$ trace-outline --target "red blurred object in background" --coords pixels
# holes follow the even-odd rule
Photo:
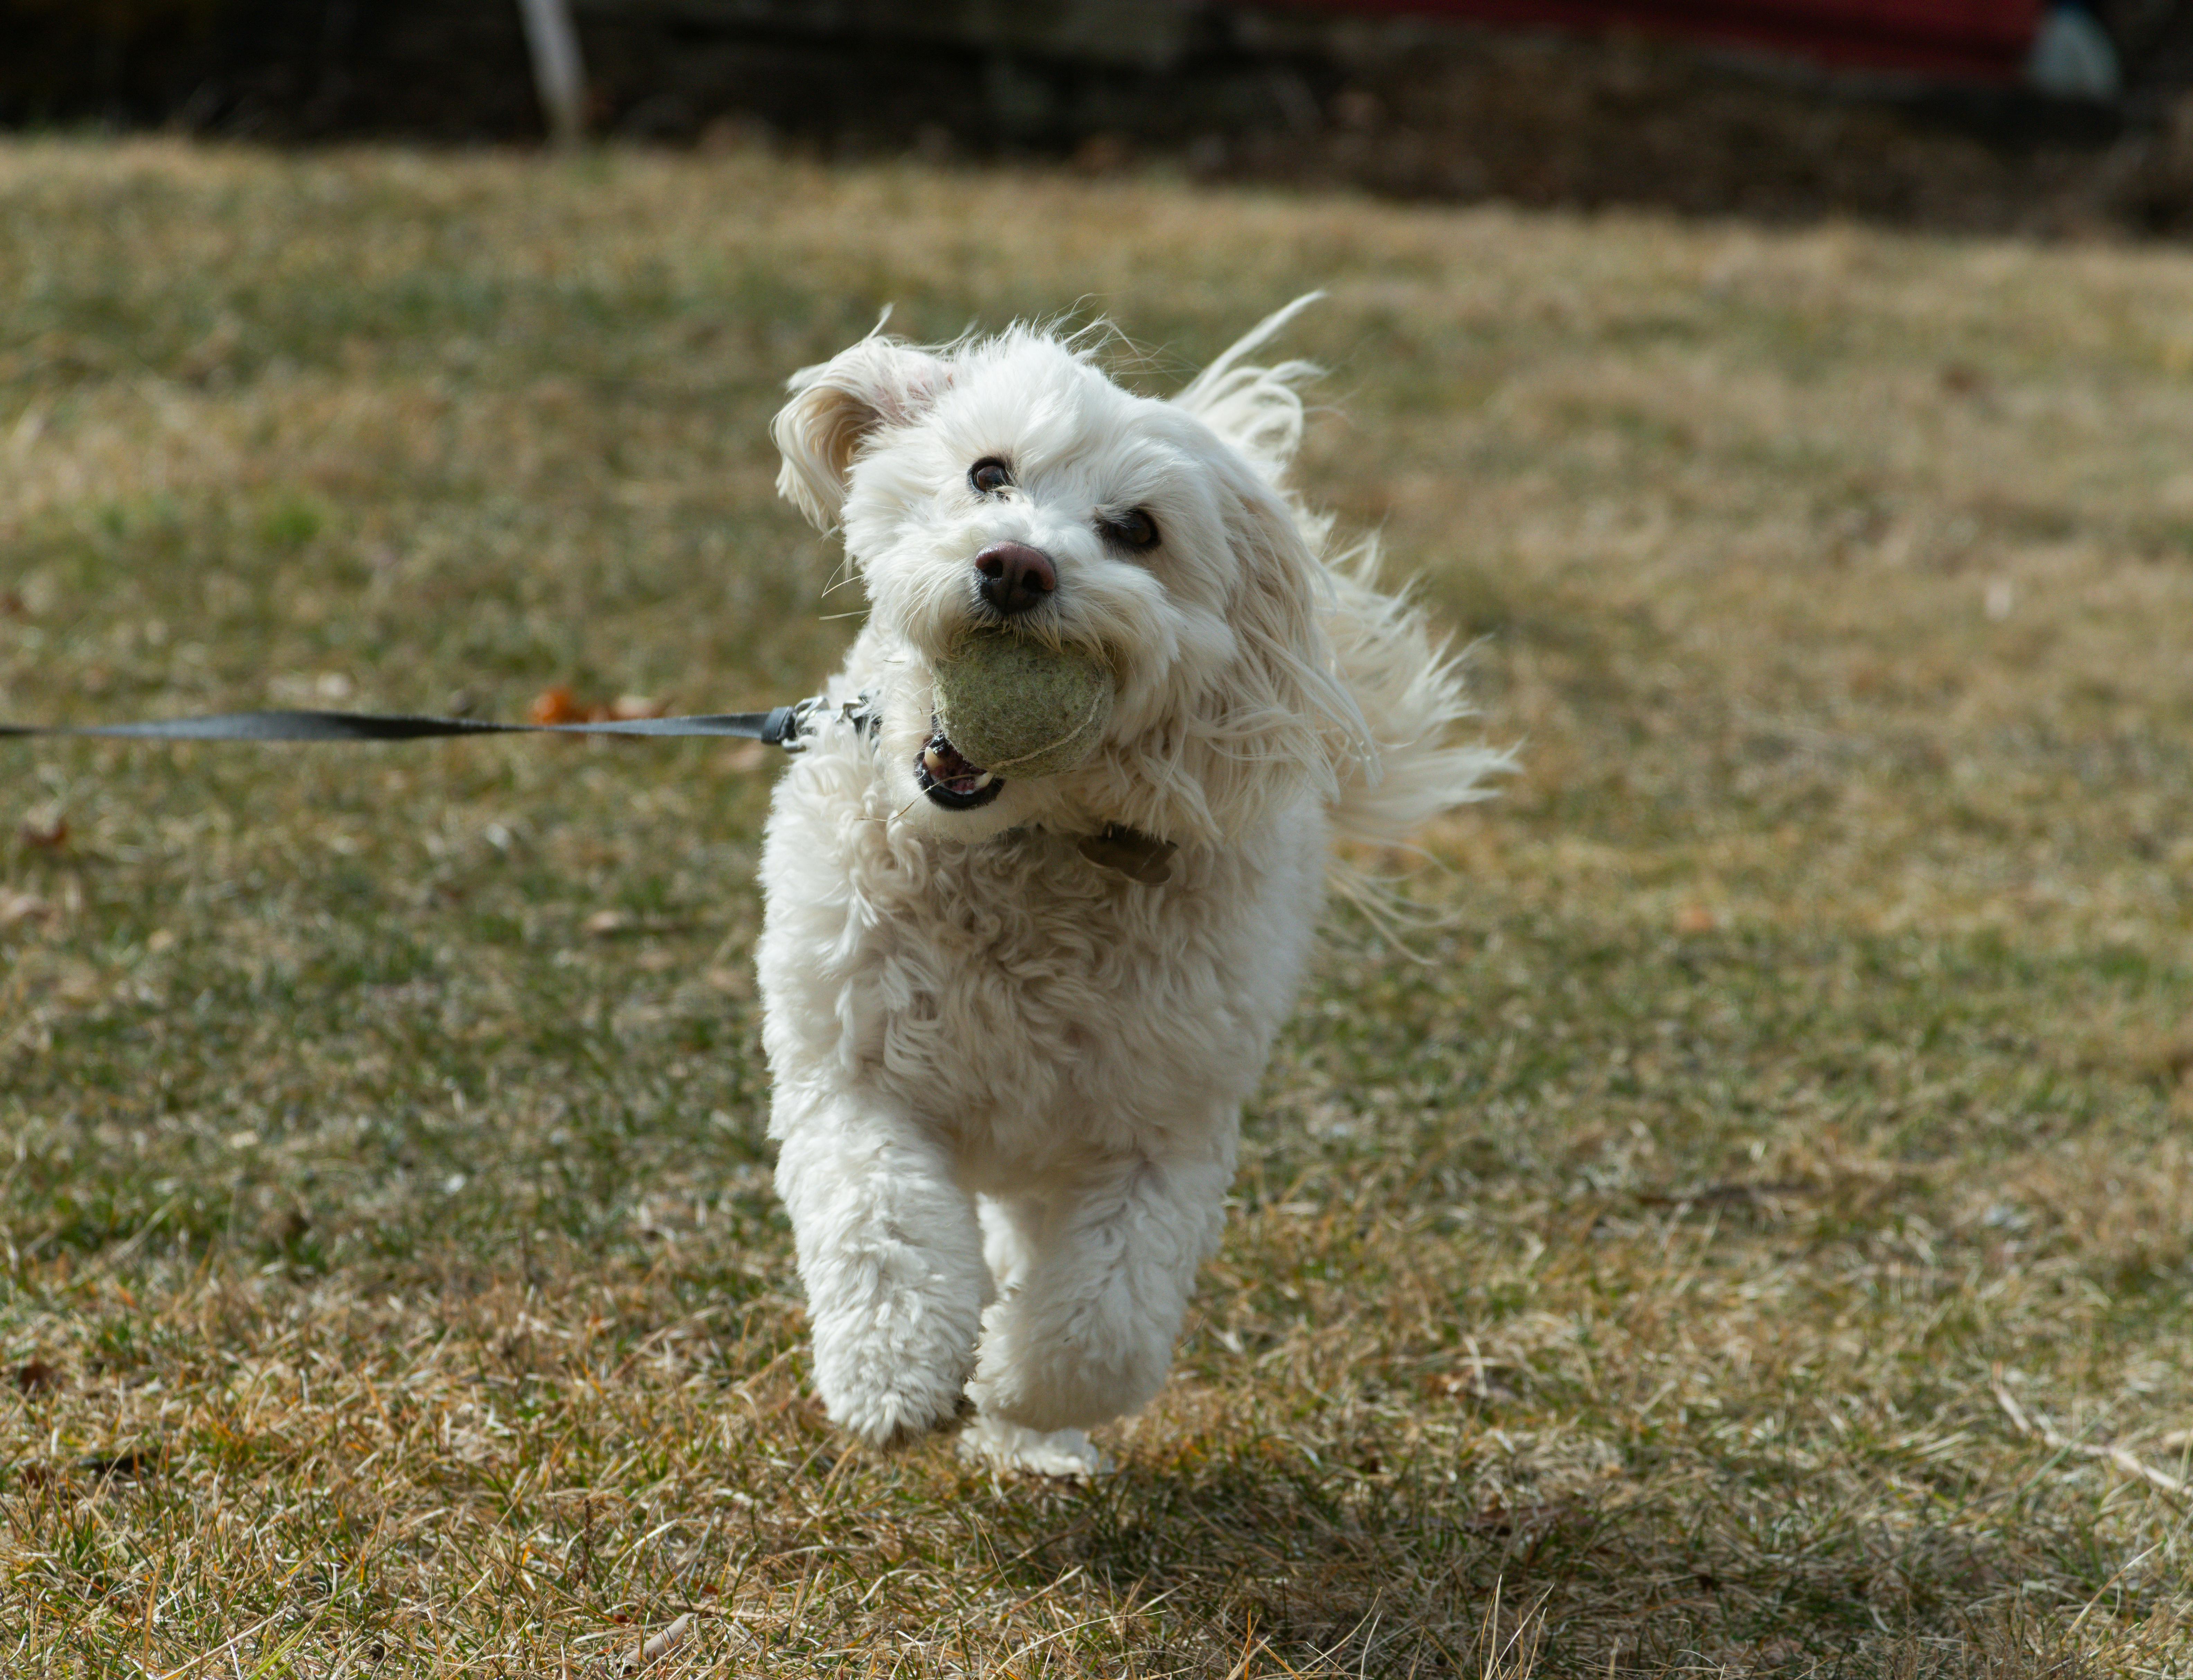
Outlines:
[[[2041,15],[2041,0],[1321,0],[1322,9],[1440,17],[1503,24],[1600,30],[1623,26],[1773,50],[1829,64],[1995,81],[2015,80],[2022,72]]]

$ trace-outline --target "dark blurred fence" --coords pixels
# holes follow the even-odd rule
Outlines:
[[[775,142],[841,154],[913,148],[933,157],[1045,154],[1097,171],[1158,157],[1196,176],[1354,185],[1397,196],[1586,205],[1626,203],[1789,219],[1841,213],[1966,228],[2193,230],[2193,0],[2107,0],[2099,15],[2124,47],[2121,95],[2104,101],[2049,100],[2016,84],[2014,37],[1955,76],[1897,72],[1895,56],[1843,54],[1841,70],[1807,64],[1802,39],[1762,40],[1771,0],[1359,0],[1354,4],[1228,4],[1187,0],[571,0],[585,53],[595,132],[673,144]],[[542,133],[517,0],[0,0],[0,123],[157,126],[286,142],[390,135],[441,142],[532,140]],[[1507,28],[1464,15],[1494,12],[1523,23],[1569,13],[1579,26],[1635,15],[1656,27]],[[1944,0],[1778,0],[1784,13],[1921,5]]]

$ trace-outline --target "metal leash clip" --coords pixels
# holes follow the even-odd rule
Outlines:
[[[872,740],[880,725],[881,716],[870,692],[863,690],[856,697],[833,703],[827,695],[812,697],[782,710],[786,714],[781,726],[773,717],[765,737],[790,754],[806,751],[810,737],[833,711],[838,720],[852,726]]]

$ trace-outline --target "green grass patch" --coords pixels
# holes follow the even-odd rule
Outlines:
[[[1119,1472],[1087,1487],[993,1481],[938,1446],[888,1459],[847,1448],[810,1399],[788,1229],[770,1190],[751,951],[768,765],[721,745],[484,742],[306,749],[40,743],[8,747],[0,854],[0,1666],[10,1675],[611,1675],[684,1615],[658,1674],[2147,1676],[2184,1668],[2193,1270],[2193,571],[2184,565],[2193,391],[2170,358],[2193,268],[2179,254],[1429,209],[1056,176],[600,153],[581,161],[41,142],[0,152],[0,714],[71,719],[290,703],[520,714],[542,688],[728,710],[810,693],[850,634],[837,555],[775,500],[766,427],[787,374],[866,331],[885,303],[917,335],[1097,307],[1134,337],[1127,377],[1160,389],[1298,290],[1330,288],[1296,347],[1333,370],[1301,474],[1468,637],[1488,736],[1523,748],[1504,798],[1440,827],[1404,892],[1433,918],[1404,954],[1341,913],[1252,1115],[1229,1227],[1159,1401],[1108,1435]]]

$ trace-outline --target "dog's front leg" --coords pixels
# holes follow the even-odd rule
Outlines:
[[[960,1413],[989,1282],[971,1197],[956,1184],[946,1153],[915,1120],[841,1095],[778,1119],[781,1145],[776,1182],[794,1225],[799,1267],[807,1293],[817,1385],[831,1419],[873,1444],[902,1445],[953,1420]]]
[[[1084,1428],[1138,1409],[1162,1386],[1197,1268],[1215,1246],[1234,1163],[1230,1124],[1203,1158],[1135,1158],[1095,1166],[1069,1185],[1039,1194],[996,1198],[988,1209],[993,1264],[1003,1287],[986,1321],[979,1368],[971,1388],[984,1417],[1042,1433]]]

